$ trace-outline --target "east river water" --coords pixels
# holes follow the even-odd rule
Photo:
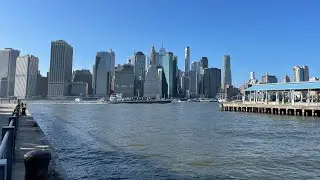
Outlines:
[[[220,111],[217,103],[187,103],[155,104],[61,104],[38,104],[29,102],[28,108],[40,126],[59,157],[59,162],[65,172],[66,179],[75,180],[132,179],[266,179],[320,179],[320,119],[311,117],[295,117]]]

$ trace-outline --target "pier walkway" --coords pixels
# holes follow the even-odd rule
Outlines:
[[[283,115],[287,115],[308,116],[316,116],[320,117],[320,104],[318,103],[295,103],[294,105],[290,104],[281,104],[274,102],[265,103],[263,102],[251,102],[253,103],[247,102],[244,103],[240,102],[226,102],[221,104],[220,105],[220,109],[223,111],[231,111],[244,112],[263,113],[270,114]]]
[[[19,119],[19,124],[17,138],[16,145],[15,160],[13,166],[12,176],[12,180],[20,180],[24,179],[25,172],[24,159],[24,154],[25,154],[30,151],[40,149],[52,149],[47,144],[46,140],[40,129],[35,122],[32,117],[27,110],[27,115],[25,116],[20,116]]]
[[[25,173],[24,156],[27,152],[38,149],[47,149],[51,150],[51,147],[47,145],[48,143],[45,138],[41,130],[33,119],[31,115],[27,112],[25,116],[21,115],[19,117],[19,124],[17,128],[17,131],[15,145],[16,143],[15,153],[12,166],[12,175],[11,180],[23,180],[25,177]],[[8,121],[12,114],[16,105],[17,104],[0,104],[0,123],[1,127],[8,126]],[[50,179],[56,179],[51,177],[50,177]],[[52,169],[49,171],[53,171],[53,168]]]

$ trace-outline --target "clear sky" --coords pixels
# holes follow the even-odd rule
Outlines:
[[[28,53],[39,57],[41,74],[48,72],[50,56],[50,42],[53,40],[64,39],[74,47],[73,69],[79,69],[84,68],[92,70],[96,52],[114,49],[116,56],[116,64],[124,63],[129,56],[133,54],[133,49],[141,51],[148,55],[153,44],[158,50],[163,40],[166,50],[174,52],[178,57],[179,67],[184,70],[184,48],[189,45],[191,49],[191,61],[199,60],[203,56],[207,56],[209,60],[209,66],[221,68],[223,54],[231,54],[231,60],[233,83],[239,86],[249,78],[249,72],[254,71],[259,79],[265,72],[275,75],[281,80],[286,73],[292,78],[292,66],[297,65],[309,65],[310,71],[310,76],[320,76],[318,69],[320,62],[320,0],[2,0],[0,7],[0,48],[10,47],[21,50],[22,55]]]

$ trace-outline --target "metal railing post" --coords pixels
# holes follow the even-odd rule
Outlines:
[[[6,180],[11,180],[12,172],[12,163],[13,159],[14,141],[14,131],[15,127],[11,126],[12,127],[6,126],[5,125],[2,129],[2,140],[7,132],[9,133],[9,137],[7,141],[6,148],[5,157],[7,160],[7,167]]]
[[[7,165],[7,160],[5,159],[0,159],[0,180],[6,180]]]

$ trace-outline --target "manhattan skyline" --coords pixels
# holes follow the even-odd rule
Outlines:
[[[276,75],[280,81],[287,74],[293,78],[292,67],[296,65],[309,65],[311,77],[320,75],[315,68],[320,65],[318,58],[318,52],[320,48],[320,23],[316,20],[319,15],[320,2],[314,0],[306,2],[302,1],[279,2],[274,0],[266,2],[258,2],[250,0],[241,2],[233,1],[195,1],[187,0],[182,2],[165,0],[160,3],[156,1],[138,0],[133,2],[128,0],[112,1],[93,1],[96,3],[88,3],[84,1],[77,1],[76,7],[73,0],[67,2],[60,0],[52,2],[44,2],[32,0],[25,2],[14,0],[5,3],[0,8],[0,16],[4,18],[2,23],[4,28],[0,28],[0,48],[10,47],[21,51],[20,55],[31,54],[39,57],[39,69],[43,75],[49,70],[50,58],[50,43],[54,40],[62,39],[71,44],[74,48],[73,70],[80,69],[92,69],[95,60],[95,56],[98,51],[106,51],[113,49],[116,55],[116,64],[122,64],[126,62],[128,57],[132,55],[134,50],[143,52],[146,56],[150,56],[150,48],[154,45],[157,51],[161,48],[162,41],[166,50],[178,55],[178,67],[184,71],[184,50],[186,46],[190,46],[191,53],[190,62],[199,61],[202,56],[209,57],[209,67],[222,68],[223,55],[230,54],[233,79],[233,84],[239,86],[249,79],[249,72],[254,71],[258,79],[266,73]],[[107,11],[103,11],[104,7],[111,7]],[[58,9],[56,12],[51,9]]]

